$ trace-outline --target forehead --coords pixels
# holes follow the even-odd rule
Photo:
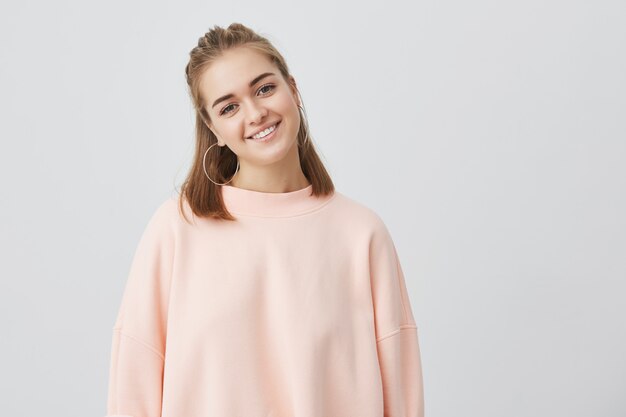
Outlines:
[[[249,88],[248,83],[258,75],[265,72],[271,72],[278,73],[277,69],[266,56],[259,52],[246,48],[235,48],[237,49],[227,51],[212,63],[206,71],[201,75],[199,87],[202,92],[209,101],[223,95],[240,91],[245,91]]]

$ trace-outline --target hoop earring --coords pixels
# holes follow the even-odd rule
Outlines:
[[[230,179],[230,180],[224,183],[218,183],[212,180],[208,174],[206,168],[206,156],[208,152],[213,146],[217,145],[217,142],[212,145],[208,147],[204,154],[203,161],[203,166],[204,172],[207,178],[212,182],[217,185],[225,185],[229,183],[234,177],[238,171],[240,166],[238,156],[237,159],[237,167],[235,172],[231,178]]]

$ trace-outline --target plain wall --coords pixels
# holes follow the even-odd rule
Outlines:
[[[135,246],[152,212],[183,182],[192,157],[194,116],[183,76],[189,52],[210,26],[242,22],[269,38],[285,56],[302,94],[314,140],[339,190],[377,211],[389,228],[401,259],[420,336],[427,417],[626,416],[626,83],[626,3],[618,1],[560,1],[294,2],[158,2],[38,1],[3,3],[0,12],[0,179],[3,196],[0,214],[2,357],[0,409],[3,416],[101,416],[105,414],[112,329]]]

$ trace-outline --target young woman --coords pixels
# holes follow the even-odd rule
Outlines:
[[[190,54],[186,75],[196,113],[196,151],[191,170],[178,195],[162,203],[151,217],[136,250],[113,331],[107,416],[166,417],[418,417],[424,416],[422,376],[417,330],[400,264],[391,236],[378,214],[337,191],[313,146],[296,83],[280,53],[263,37],[236,22],[225,29],[216,26],[203,36]]]

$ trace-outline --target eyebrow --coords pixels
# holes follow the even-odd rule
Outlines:
[[[254,86],[257,82],[264,78],[275,74],[270,72],[266,72],[256,77],[251,81],[250,80],[249,87],[250,87]],[[212,108],[214,107],[221,102],[225,100],[227,100],[235,96],[231,93],[218,98],[214,103],[213,102]]]

